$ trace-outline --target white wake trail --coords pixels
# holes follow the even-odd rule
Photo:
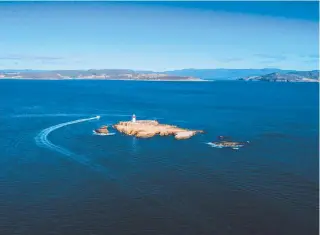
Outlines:
[[[40,118],[49,117],[47,118],[54,117],[82,117],[90,115],[91,114],[80,113],[53,113],[51,114],[18,114],[14,115],[4,116],[6,118]],[[99,114],[93,114],[91,115],[97,116],[95,115],[100,115],[114,117],[131,117],[131,115],[127,114],[119,114],[101,113]]]
[[[43,130],[35,137],[35,141],[38,146],[41,147],[47,148],[62,154],[75,161],[103,175],[110,180],[114,182],[119,181],[119,178],[111,174],[108,169],[101,165],[93,162],[93,161],[86,157],[81,155],[78,155],[62,147],[56,145],[51,142],[48,139],[49,134],[58,129],[66,126],[87,121],[98,119],[101,117],[97,116],[92,118],[80,119],[55,125],[47,128]],[[121,183],[122,184],[117,184],[117,186],[121,185],[125,187],[121,188],[126,190],[132,190],[132,192],[138,192],[140,198],[144,198],[145,201],[156,204],[161,207],[165,206],[163,202],[155,198],[148,197],[148,191],[135,187],[128,182],[127,183],[125,178]],[[176,213],[181,217],[181,212],[176,210],[173,207],[168,209]]]
[[[47,148],[69,157],[69,158],[82,164],[96,171],[107,174],[107,169],[101,165],[94,163],[88,158],[84,156],[78,155],[62,147],[56,145],[51,142],[48,138],[49,134],[58,129],[66,126],[87,121],[99,119],[99,116],[95,117],[83,119],[80,119],[55,125],[47,128],[43,130],[35,137],[35,141],[38,146],[41,147]],[[110,177],[109,173],[107,177]]]

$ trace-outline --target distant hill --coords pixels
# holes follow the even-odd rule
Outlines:
[[[277,72],[280,73],[285,73],[290,72],[295,70],[283,70],[275,68],[265,68],[263,69],[185,69],[179,70],[165,71],[164,73],[171,75],[186,76],[198,77],[198,78],[210,80],[234,80],[245,77],[252,76],[258,76]]]
[[[307,78],[314,79],[319,79],[319,70],[313,70],[311,71],[301,71],[289,72],[288,75],[294,75]]]
[[[315,70],[311,71],[298,71],[283,73],[272,73],[260,76],[251,76],[239,79],[239,80],[252,81],[257,81],[278,82],[318,82],[319,80],[319,70]]]

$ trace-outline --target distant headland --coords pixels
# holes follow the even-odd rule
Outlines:
[[[251,76],[243,78],[238,79],[240,80],[247,81],[255,81],[276,82],[319,82],[319,73],[318,69],[313,71],[298,71],[283,73],[276,72],[264,75],[258,76]]]

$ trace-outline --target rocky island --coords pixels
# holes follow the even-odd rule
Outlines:
[[[219,136],[217,141],[213,142],[209,142],[208,144],[213,147],[218,148],[229,148],[236,149],[236,150],[250,143],[249,141],[243,142],[232,141],[230,137],[220,136]]]
[[[138,121],[122,121],[112,126],[115,128],[115,129],[124,134],[138,137],[143,138],[148,138],[152,137],[156,135],[165,136],[174,136],[176,140],[188,139],[198,133],[203,133],[203,131],[201,130],[190,130],[181,128],[173,125],[161,124],[157,121],[153,120],[140,120]]]
[[[93,132],[96,134],[105,135],[109,134],[108,127],[107,126],[103,126],[99,128],[94,130]]]

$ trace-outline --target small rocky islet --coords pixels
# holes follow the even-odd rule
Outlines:
[[[94,130],[93,132],[96,134],[105,135],[109,134],[108,126],[102,126],[99,128]]]
[[[176,140],[188,139],[197,134],[198,133],[203,133],[203,130],[191,130],[185,129],[172,125],[165,124],[161,124],[157,121],[153,120],[141,120],[137,121],[122,121],[112,126],[118,131],[127,135],[135,136],[141,138],[149,138],[157,135],[162,136],[174,136]]]
[[[155,120],[136,120],[136,116],[134,114],[131,121],[121,121],[113,125],[112,127],[121,133],[132,136],[135,136],[139,138],[149,138],[153,137],[157,135],[162,136],[174,136],[176,140],[188,139],[195,135],[199,133],[203,133],[203,130],[191,130],[178,127],[174,125],[162,124]],[[109,134],[108,126],[103,126],[94,130],[94,134],[106,135]]]
[[[174,136],[175,139],[179,140],[188,139],[195,135],[199,133],[204,133],[204,130],[195,130],[185,129],[174,125],[162,124],[155,120],[137,120],[134,114],[131,121],[121,121],[111,126],[121,133],[131,136],[134,136],[140,138],[150,138],[156,136],[156,135],[161,136]],[[228,148],[237,149],[249,143],[249,141],[243,142],[232,141],[230,137],[222,136],[218,136],[218,140],[213,142],[207,143],[213,147],[220,148]],[[108,126],[103,126],[93,131],[97,134],[105,135],[109,134]]]
[[[222,136],[218,136],[218,140],[213,142],[211,142],[207,143],[213,147],[218,148],[227,148],[238,149],[245,146],[246,145],[250,143],[249,141],[243,142],[232,141],[230,137]]]

